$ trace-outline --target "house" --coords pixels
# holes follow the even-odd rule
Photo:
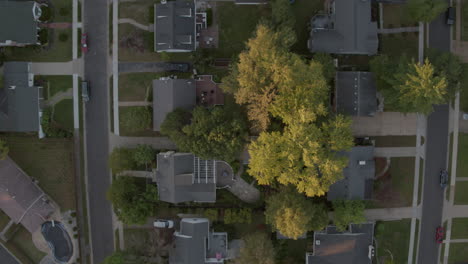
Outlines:
[[[228,238],[227,233],[223,232],[221,233],[211,231],[209,220],[205,218],[183,218],[180,223],[180,230],[174,233],[174,242],[172,247],[169,252],[169,264],[191,264],[224,263],[224,260],[230,259],[231,257],[228,251]]]
[[[354,116],[374,116],[378,109],[376,85],[373,73],[369,72],[355,72],[351,71],[349,72],[339,71],[336,73],[335,86],[335,91],[336,111],[342,114]]]
[[[375,174],[374,147],[372,146],[355,146],[348,152],[342,153],[349,158],[348,166],[343,171],[344,178],[337,182],[331,185],[326,198],[330,201],[337,199],[370,199],[372,194],[373,185]]]
[[[5,160],[0,160],[0,209],[5,212],[14,223],[21,224],[30,232],[33,233],[40,229],[41,225],[55,212],[56,208],[47,196],[27,174],[11,159],[8,156]]]
[[[153,131],[160,131],[160,127],[167,114],[178,108],[182,108],[188,110],[192,110],[196,104],[196,82],[192,79],[174,79],[165,77],[158,80],[153,80]]]
[[[159,4],[155,4],[154,9],[154,50],[157,52],[190,52],[195,51],[197,46],[196,25],[196,9],[194,1],[177,0],[175,1],[163,1]]]
[[[308,47],[311,52],[320,52],[336,54],[354,54],[373,55],[377,53],[378,47],[377,23],[371,21],[371,0],[330,0],[328,3],[328,12],[324,14],[318,14],[313,17],[311,21],[311,27],[310,38],[308,41]]]
[[[0,132],[39,132],[41,137],[40,118],[41,111],[40,108],[40,89],[34,85],[34,76],[31,72],[31,63],[23,62],[7,62],[4,64],[3,79],[3,83],[0,83]]]
[[[34,45],[38,44],[38,21],[42,13],[42,11],[38,3],[31,1],[14,1],[9,0],[7,1],[0,1],[0,46],[19,46]]]
[[[254,5],[267,4],[268,2],[268,0],[234,0],[235,4],[240,5]]]
[[[186,202],[216,202],[216,161],[212,160],[204,160],[197,157],[190,153],[177,153],[171,151],[157,154],[157,169],[153,181],[157,182],[158,190],[159,200],[175,204]]]
[[[341,264],[345,263],[350,264],[372,264],[372,258],[374,254],[373,240],[374,230],[374,223],[365,223],[363,224],[350,224],[349,231],[343,232],[338,231],[335,226],[328,226],[325,230],[314,233],[313,253],[306,253],[306,264]]]

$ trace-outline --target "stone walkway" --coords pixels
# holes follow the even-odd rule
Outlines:
[[[152,106],[153,104],[152,102],[142,101],[128,101],[124,102],[119,102],[119,107],[138,106]]]
[[[244,168],[241,168],[234,177],[234,179],[231,179],[219,177],[218,178],[217,186],[227,186],[226,190],[227,189],[237,197],[243,201],[247,203],[254,203],[258,201],[260,197],[260,193],[258,189],[253,186],[253,182],[252,184],[247,183],[241,176],[243,172]],[[221,163],[226,163],[223,161],[217,161]]]
[[[416,156],[417,151],[417,147],[376,147],[374,150],[374,155],[377,157],[412,157]]]
[[[109,143],[110,150],[117,147],[136,148],[138,144],[146,144],[151,146],[155,149],[166,149],[173,150],[177,149],[176,145],[167,137],[128,137],[116,136],[115,134],[111,133],[109,136],[110,145]]]
[[[420,29],[419,26],[417,27],[409,27],[395,28],[377,29],[377,33],[380,34],[394,34],[408,32],[419,32]]]
[[[53,106],[59,102],[65,99],[72,99],[73,97],[73,90],[74,89],[70,88],[68,90],[60,92],[56,94],[51,98],[50,99],[45,101],[45,105],[48,106]]]
[[[412,135],[417,135],[417,114],[405,114],[397,112],[379,112],[373,117],[352,117],[352,130],[354,136],[369,136]]]
[[[152,25],[145,25],[141,24],[134,20],[129,18],[120,18],[119,20],[118,18],[118,23],[121,24],[130,24],[138,28],[146,31],[153,32],[154,30]]]
[[[125,170],[127,171],[123,171],[117,174],[117,176],[129,176],[141,178],[148,178],[152,179],[154,175],[154,172],[150,171],[141,171]]]

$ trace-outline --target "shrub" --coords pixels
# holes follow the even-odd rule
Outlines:
[[[63,7],[59,9],[59,12],[60,16],[65,16],[69,15],[70,11],[69,13],[69,9]]]
[[[132,107],[125,111],[121,111],[122,115],[120,121],[122,126],[126,127],[129,131],[133,132],[138,131],[149,129],[151,125],[152,119],[152,114],[149,107]]]
[[[136,168],[136,163],[134,159],[134,152],[132,149],[122,148],[115,148],[109,157],[109,166],[112,171],[113,174],[116,174],[125,170],[130,170]]]
[[[47,108],[43,110],[41,120],[41,124],[43,131],[46,135],[48,137],[63,138],[67,138],[72,136],[72,133],[70,132],[57,127],[53,122],[52,117],[52,112],[50,108]]]
[[[216,209],[206,209],[203,214],[204,216],[204,217],[208,218],[211,222],[215,222],[218,221],[218,210]]]
[[[45,6],[41,6],[41,17],[38,19],[43,22],[47,22],[47,21],[51,20],[52,15],[52,11],[50,7]]]
[[[213,10],[210,8],[206,10],[207,16],[207,25],[209,28],[212,24],[213,20]]]
[[[64,42],[66,42],[68,39],[68,34],[66,33],[60,33],[58,39],[59,37],[59,41]]]
[[[244,208],[242,209],[226,209],[224,212],[224,223],[227,224],[239,224],[246,223],[248,224],[252,222],[251,216],[252,214],[252,209],[248,208]]]
[[[48,42],[48,30],[46,29],[41,29],[40,31],[39,29],[38,36],[38,40],[41,44],[42,45],[46,45]]]

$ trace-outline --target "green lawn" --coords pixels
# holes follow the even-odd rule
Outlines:
[[[374,140],[375,140],[375,147],[415,147],[416,145],[416,136],[378,136],[370,138]]]
[[[0,231],[4,229],[3,228],[7,225],[10,220],[10,219],[1,209],[0,211]]]
[[[468,253],[467,255],[468,249],[468,243],[451,243],[450,246],[449,255],[449,259],[448,263],[451,264],[458,264],[467,263],[468,261]]]
[[[375,237],[377,241],[377,255],[381,260],[383,259],[390,260],[390,254],[387,252],[390,251],[394,259],[394,263],[402,264],[407,263],[409,245],[409,241],[411,225],[411,219],[403,219],[405,220],[393,221],[377,222],[375,230]]]
[[[465,64],[462,64],[462,74],[460,80],[460,110],[466,112],[468,112],[468,65],[467,63],[463,63]]]
[[[137,2],[125,2],[119,3],[119,18],[130,18],[136,20],[138,23],[146,25],[150,23],[153,24],[154,22],[154,4],[159,3],[159,0],[140,0]]]
[[[143,243],[149,239],[149,234],[148,236],[149,231],[148,229],[140,228],[125,228],[124,231],[124,242],[126,249],[139,249],[142,245],[143,247],[142,242]]]
[[[151,113],[151,121],[149,126],[145,128],[139,129],[134,128],[136,127],[131,126],[132,122],[127,121],[132,118],[133,118],[130,113],[131,109],[134,108],[144,108],[142,107],[137,106],[133,106],[131,107],[119,107],[119,113],[120,131],[120,135],[123,136],[139,136],[143,137],[160,136],[160,132],[153,131],[152,122],[152,110],[151,106],[149,110]]]
[[[38,180],[40,186],[54,201],[58,203],[62,211],[73,209],[75,208],[75,198],[73,160],[73,142],[69,139],[52,139],[50,138],[38,139],[36,135],[13,134],[9,135],[2,135],[2,139],[6,141],[10,149],[9,156],[30,176]]]
[[[5,61],[23,61],[46,62],[61,62],[70,61],[72,58],[72,32],[71,28],[67,29],[53,29],[49,30],[49,45],[45,47],[38,46],[16,47],[5,47]],[[68,39],[63,42],[58,39],[60,33],[64,33],[68,35]]]
[[[294,4],[292,4],[292,8],[296,22],[295,29],[297,37],[297,42],[293,45],[292,50],[295,52],[302,54],[311,54],[307,47],[307,42],[310,36],[310,32],[309,28],[310,20],[315,14],[324,9],[323,1],[311,0],[296,0]]]
[[[152,101],[152,81],[158,78],[172,75],[176,75],[180,78],[190,78],[191,74],[192,73],[187,73],[137,73],[119,74],[119,101]]]
[[[50,1],[50,5],[54,10],[54,16],[53,21],[56,22],[72,22],[72,1],[70,0],[52,0]]]
[[[468,134],[464,133],[459,133],[458,144],[457,168],[456,173],[457,171],[457,177],[468,177]]]
[[[406,13],[405,6],[404,4],[384,4],[383,7],[383,14],[384,28],[394,28],[401,27],[416,26],[419,25],[412,20]]]
[[[44,91],[44,95],[46,99],[49,99],[59,92],[64,92],[68,90],[73,88],[73,79],[71,75],[67,75],[47,76],[37,75],[36,77],[35,75],[35,80],[43,87]]]
[[[452,233],[451,231],[452,237],[450,238],[455,239],[468,239],[468,218],[453,218],[452,221]]]
[[[385,54],[392,56],[398,57],[404,53],[410,57],[417,59],[418,57],[418,44],[419,42],[418,37],[418,33],[399,33],[401,34],[396,34],[380,35],[379,38],[380,53]]]
[[[414,179],[414,175],[415,157],[392,157],[391,160],[390,171],[392,186],[393,190],[398,192],[399,198],[406,206],[410,206],[412,204],[413,194]]]
[[[468,191],[467,193],[468,187],[468,182],[462,182],[457,182],[455,188],[455,196],[454,203],[457,204],[468,205]]]
[[[46,255],[45,253],[38,250],[34,245],[32,241],[32,235],[22,226],[20,226],[18,230],[14,235],[11,240],[10,240],[6,243],[11,243],[18,247],[20,251],[22,251],[29,259],[33,261],[33,263],[39,263],[42,258]]]
[[[67,130],[73,133],[74,127],[73,105],[73,100],[71,99],[65,99],[57,103],[54,107],[54,114],[53,118],[55,122],[59,124],[60,127]]]
[[[245,47],[245,43],[252,35],[252,33],[255,29],[259,20],[263,16],[268,16],[270,12],[267,5],[236,5],[230,2],[217,2],[217,10],[216,14],[219,25],[219,47],[216,51],[216,57],[229,58],[240,53]],[[309,0],[301,0],[305,2]]]

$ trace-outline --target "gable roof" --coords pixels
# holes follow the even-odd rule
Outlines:
[[[344,199],[370,199],[372,194],[373,182],[375,175],[374,146],[357,146],[350,149],[352,151],[341,153],[349,158],[348,166],[343,171],[344,178],[337,182],[331,185],[327,195],[327,200]]]
[[[320,52],[340,54],[365,54],[372,55],[377,53],[378,46],[377,27],[377,22],[371,22],[371,0],[334,0],[331,4],[331,9],[335,12],[325,15],[317,15],[312,18],[311,22],[312,28],[311,33],[311,37],[308,42],[308,46],[311,52]]]
[[[196,47],[196,32],[195,25],[196,13],[194,1],[178,0],[176,1],[170,1],[166,3],[155,4],[154,27],[154,49],[158,52],[164,51],[173,52],[185,52],[194,51]]]
[[[157,181],[159,200],[172,203],[178,203],[194,201],[195,202],[216,202],[216,173],[214,160],[203,160],[190,153],[176,153],[171,151],[157,154],[157,167],[155,181]]]
[[[307,254],[306,264],[340,264],[344,263],[353,264],[371,264],[372,260],[368,258],[369,250],[369,246],[373,244],[374,223],[365,223],[363,224],[350,224],[349,231],[345,232],[339,232],[334,226],[327,227],[324,231],[316,232],[314,234],[314,250],[313,254]]]
[[[209,238],[209,223],[208,219],[202,218],[183,218],[180,223],[180,231],[175,233],[175,242],[173,248],[171,249],[169,261],[170,264],[204,264],[206,257],[206,242]]]
[[[41,225],[55,210],[54,206],[49,201],[46,195],[32,180],[24,171],[22,171],[14,161],[8,157],[0,162],[0,209],[4,211],[15,223],[21,223],[28,231],[32,233],[39,229]]]
[[[196,104],[196,82],[192,79],[182,79],[162,78],[158,80],[153,80],[153,131],[159,131],[162,123],[165,119],[166,115],[177,108],[182,108],[188,110],[193,109]]]
[[[344,72],[340,71],[336,73],[335,89],[336,107],[338,113],[356,116],[373,116],[377,110],[377,101],[375,81],[373,74],[370,72]]]
[[[38,40],[37,34],[38,28],[37,22],[33,12],[38,10],[40,10],[36,3],[32,1],[0,1],[0,43],[4,43],[8,40],[21,44],[37,44]]]
[[[24,62],[8,62],[4,64],[3,81],[3,88],[0,86],[0,131],[23,132],[28,132],[39,131],[39,92],[38,87],[33,86],[33,76],[30,72],[30,63]]]

